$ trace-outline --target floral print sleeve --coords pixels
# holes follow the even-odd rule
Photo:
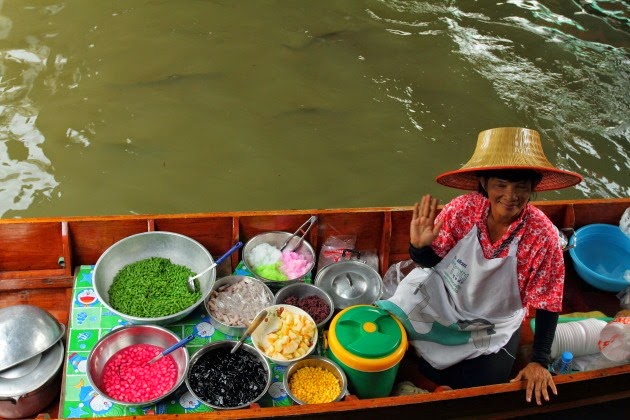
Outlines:
[[[528,308],[544,309],[553,312],[561,312],[565,270],[563,252],[560,247],[558,233],[550,220],[538,209],[532,206],[528,206],[529,212],[528,222],[520,240],[518,252],[518,277],[523,305]]]

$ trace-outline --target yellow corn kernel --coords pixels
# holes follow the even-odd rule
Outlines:
[[[289,381],[289,386],[291,391],[295,397],[309,404],[330,402],[337,398],[341,391],[339,383],[334,375],[330,371],[317,367],[305,367],[296,371],[291,377]]]

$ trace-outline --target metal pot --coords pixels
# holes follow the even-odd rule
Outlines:
[[[61,385],[64,349],[63,342],[59,341],[55,346],[41,354],[34,357],[13,368],[0,371],[0,418],[27,418],[39,413],[48,406],[59,396]]]
[[[321,288],[332,298],[336,311],[347,307],[362,304],[366,304],[371,305],[382,296],[382,279],[378,272],[363,261],[346,260],[329,264],[319,271],[315,280],[315,285]]]

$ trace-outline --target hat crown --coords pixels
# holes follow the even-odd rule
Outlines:
[[[525,167],[537,167],[554,168],[544,155],[539,133],[532,129],[513,127],[503,127],[485,130],[479,133],[476,147],[472,157],[461,169],[470,168]]]

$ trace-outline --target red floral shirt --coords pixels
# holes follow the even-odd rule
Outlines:
[[[542,211],[528,203],[519,219],[513,222],[503,237],[493,244],[488,235],[487,218],[489,211],[489,199],[478,193],[470,193],[458,197],[447,203],[436,218],[445,220],[438,236],[432,243],[432,247],[439,257],[443,257],[476,225],[480,234],[481,245],[486,258],[492,258],[493,254],[512,233],[526,216],[524,224],[515,237],[519,239],[517,251],[517,274],[522,303],[529,313],[530,308],[543,309],[553,312],[561,312],[565,270],[563,253],[560,247],[558,234],[553,224]],[[510,247],[506,247],[496,256],[500,258],[506,257]]]

